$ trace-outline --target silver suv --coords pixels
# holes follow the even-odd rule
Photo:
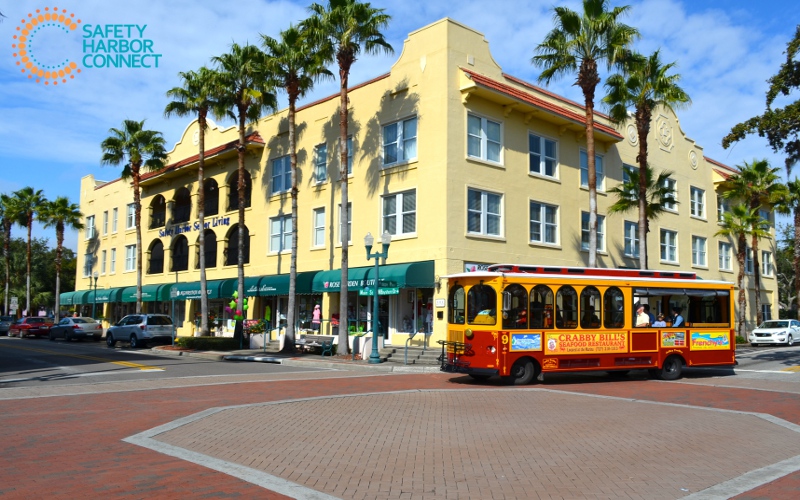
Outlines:
[[[108,347],[114,347],[117,341],[129,341],[131,348],[144,347],[147,342],[158,340],[172,340],[174,333],[173,323],[169,316],[161,314],[133,314],[124,317],[116,324],[108,328],[106,335],[106,339]]]

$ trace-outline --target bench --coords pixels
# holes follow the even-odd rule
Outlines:
[[[332,356],[333,342],[333,337],[324,335],[301,335],[300,339],[294,344],[304,350],[308,348],[320,348],[322,356],[328,355]]]

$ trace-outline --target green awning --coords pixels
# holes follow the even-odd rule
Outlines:
[[[435,283],[434,274],[434,261],[424,261],[401,264],[392,264],[380,266],[379,273],[379,288],[426,288],[433,287]],[[352,268],[348,270],[348,290],[354,291],[369,287],[374,286],[374,266],[366,267]],[[312,285],[312,292],[325,292],[338,293],[340,284],[341,274],[340,270],[318,272],[314,278]]]
[[[60,294],[59,299],[60,306],[73,305],[73,299],[75,294],[74,290],[73,292],[65,292]]]
[[[169,292],[171,285],[152,284],[154,285],[142,285],[142,301],[145,302],[170,301]],[[121,297],[121,302],[136,302],[136,286],[127,287],[122,290]]]
[[[72,303],[74,305],[87,304],[91,304],[91,291],[85,290],[75,291],[73,296]]]
[[[168,287],[167,296],[167,301],[172,299],[171,291],[177,291],[175,298],[177,300],[199,300],[201,297],[201,282],[191,282],[189,283],[179,283],[171,285],[164,285]],[[223,283],[228,280],[211,280],[207,282],[207,295],[209,299],[216,299],[224,296],[221,291]]]
[[[244,293],[246,297],[250,297],[258,295],[257,291],[259,282],[262,277],[245,277],[244,284]],[[222,298],[233,298],[233,293],[237,291],[238,287],[238,278],[224,280],[224,281],[221,287]]]
[[[290,274],[275,275],[255,277],[246,277],[244,284],[244,292],[247,297],[264,296],[280,296],[289,294]],[[312,294],[312,282],[318,271],[310,271],[297,273],[296,286],[296,294]],[[229,279],[223,284],[222,289],[225,295],[232,297],[233,293],[238,288],[238,279]]]
[[[112,303],[121,302],[121,299],[123,288],[112,288],[108,289],[96,289],[96,303]],[[93,300],[94,294],[93,290],[92,293],[87,297],[91,300]]]

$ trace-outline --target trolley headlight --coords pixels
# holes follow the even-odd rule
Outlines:
[[[465,337],[468,339],[472,339],[474,336],[473,330],[469,328],[468,327],[465,331]]]

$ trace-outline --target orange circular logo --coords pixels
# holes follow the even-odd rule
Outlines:
[[[47,48],[51,51],[60,47],[53,47],[53,36],[73,33],[81,22],[73,13],[68,13],[66,9],[62,9],[45,7],[43,12],[38,8],[35,13],[29,13],[26,19],[22,19],[16,29],[17,33],[13,36],[14,42],[11,47],[15,49],[13,55],[22,74],[38,83],[57,85],[65,83],[81,71],[76,62],[58,55],[49,54]]]

